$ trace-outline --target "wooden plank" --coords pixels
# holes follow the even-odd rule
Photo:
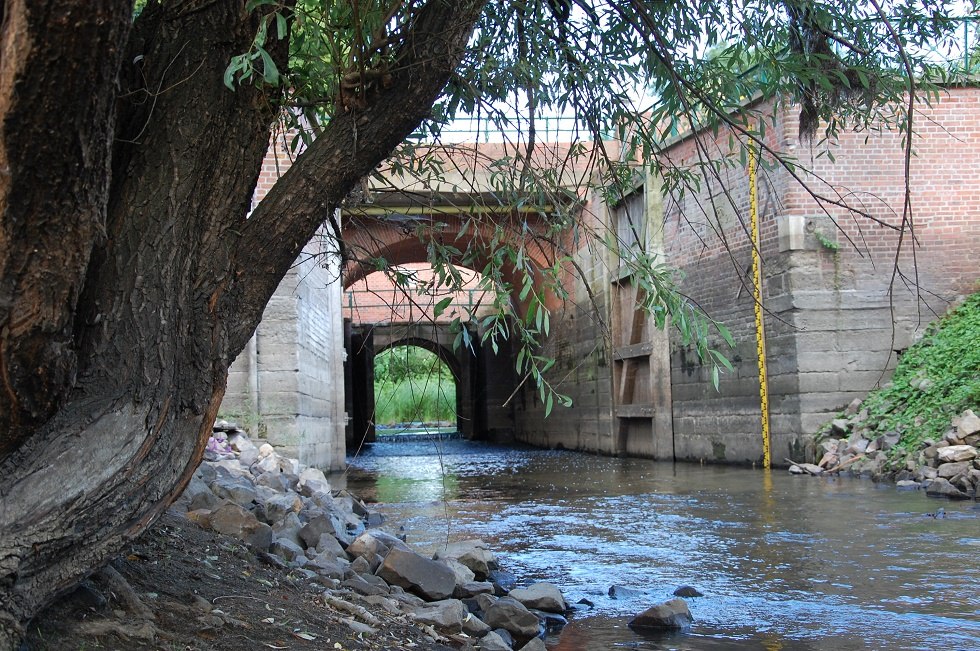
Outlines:
[[[621,361],[628,359],[647,357],[653,352],[653,346],[652,342],[641,342],[641,343],[614,348],[613,354],[614,360]]]
[[[634,346],[640,343],[646,312],[638,307],[645,298],[645,290],[641,287],[637,287],[634,301],[632,307],[633,313],[629,328],[625,333],[624,342],[629,346]],[[637,369],[636,364],[632,363],[630,358],[625,358],[622,363],[622,371],[617,404],[622,405],[632,403]]]
[[[655,407],[651,404],[631,404],[627,405],[616,406],[615,413],[618,418],[629,418],[633,419],[646,418],[653,418],[655,411]]]

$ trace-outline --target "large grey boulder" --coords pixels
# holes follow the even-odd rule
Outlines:
[[[351,564],[352,571],[361,574],[376,572],[380,567],[383,559],[373,552],[367,552],[360,556],[355,556]]]
[[[443,564],[412,552],[395,547],[389,551],[376,574],[390,584],[397,585],[430,601],[442,600],[452,596],[456,583],[453,571]]]
[[[296,489],[301,494],[307,496],[312,496],[318,493],[330,493],[330,485],[323,472],[317,468],[307,467],[299,473]]]
[[[479,612],[484,613],[500,598],[490,593],[482,593],[477,595],[473,600],[475,604],[475,609]]]
[[[253,483],[244,477],[235,477],[219,474],[219,477],[210,486],[212,492],[220,498],[229,500],[246,507],[250,505],[256,501],[257,496],[255,487]]]
[[[491,631],[482,637],[480,640],[477,648],[483,651],[512,651],[512,647],[495,631]]]
[[[475,575],[473,571],[455,559],[442,559],[438,561],[443,563],[453,571],[456,578],[457,586],[476,581],[475,580]]]
[[[479,582],[473,581],[462,584],[457,584],[454,590],[454,597],[461,599],[466,599],[475,597],[482,594],[491,594],[495,591],[493,584],[489,582]]]
[[[483,541],[478,539],[450,543],[436,551],[434,558],[438,560],[443,559],[452,559],[456,560],[473,571],[479,581],[486,579],[492,569],[497,569],[498,564],[494,555]]]
[[[969,445],[952,445],[938,449],[938,459],[940,463],[961,462],[967,462],[978,457],[978,453],[977,449]]]
[[[294,493],[282,493],[271,498],[265,501],[264,505],[266,515],[270,524],[274,524],[283,520],[290,514],[297,514],[303,506],[299,496]]]
[[[338,580],[343,580],[349,564],[328,552],[324,552],[307,561],[305,567],[313,570],[322,576]]]
[[[936,478],[929,483],[926,489],[926,495],[933,497],[944,497],[952,499],[969,499],[970,495],[957,488],[946,479],[942,478]]]
[[[243,432],[237,431],[229,434],[227,440],[228,445],[234,450],[241,453],[247,450],[255,450],[257,456],[258,449],[248,438]]]
[[[676,598],[647,609],[629,621],[628,626],[635,629],[658,630],[678,630],[688,628],[693,620],[687,604],[683,599]]]
[[[278,493],[284,493],[290,490],[290,484],[288,480],[288,476],[276,470],[264,472],[255,478],[255,485],[269,488]]]
[[[409,547],[403,542],[395,537],[380,531],[373,530],[362,533],[348,545],[347,552],[351,557],[366,556],[373,554],[383,558],[387,555],[391,549],[395,548],[405,551],[411,551]]]
[[[270,546],[269,552],[278,556],[286,561],[291,562],[301,559],[305,560],[305,556],[303,548],[288,538],[275,538]]]
[[[472,637],[481,638],[491,631],[489,626],[476,616],[472,614],[468,614],[464,620],[462,626],[462,632]]]
[[[937,477],[945,479],[952,479],[955,477],[968,473],[972,466],[972,464],[968,461],[959,461],[957,462],[944,463],[937,468]]]
[[[238,459],[231,458],[201,465],[203,466],[209,466],[213,469],[214,475],[209,479],[205,479],[209,484],[218,478],[227,477],[249,477],[250,473],[247,467],[244,467]]]
[[[559,613],[565,612],[568,608],[567,604],[558,588],[553,584],[545,582],[540,582],[527,587],[512,590],[509,596],[517,600],[527,608],[541,610],[546,612]]]
[[[512,634],[516,639],[525,641],[537,636],[540,630],[540,622],[537,616],[530,612],[525,606],[515,599],[508,597],[502,597],[485,610],[482,618],[484,622],[492,628],[503,628]]]
[[[456,599],[447,599],[430,603],[416,609],[413,614],[416,621],[431,625],[445,632],[452,633],[462,632],[464,622],[469,614],[464,604]]]
[[[187,511],[205,509],[212,510],[223,500],[213,493],[205,481],[196,475],[190,481],[181,498],[187,501]]]
[[[208,518],[210,528],[219,533],[234,536],[259,551],[267,551],[272,541],[272,529],[266,524],[258,521],[253,514],[239,505],[232,502],[226,501],[211,512]]]
[[[326,535],[333,539],[337,546],[341,547],[339,543],[336,539],[336,528],[331,517],[325,514],[321,513],[309,519],[304,525],[300,531],[300,537],[307,547],[317,547],[321,540],[322,536]]]
[[[358,574],[354,574],[342,582],[342,586],[346,587],[361,595],[368,596],[378,595],[379,596],[388,595],[390,591],[388,585],[379,577],[368,574],[364,575]]]
[[[287,538],[302,547],[303,543],[299,535],[302,525],[298,517],[297,513],[290,511],[282,519],[277,521],[272,526],[276,538]]]
[[[547,647],[542,639],[536,637],[531,640],[526,644],[520,648],[520,651],[547,651]]]
[[[963,438],[980,432],[980,418],[972,410],[968,409],[963,412],[957,419],[954,419],[954,425],[957,429],[960,436]]]
[[[390,596],[397,602],[409,608],[413,608],[424,605],[426,602],[421,598],[413,594],[406,592],[402,587],[395,585],[390,585]]]
[[[319,538],[314,548],[318,554],[329,554],[337,558],[348,560],[348,556],[336,538],[331,533],[324,533]]]

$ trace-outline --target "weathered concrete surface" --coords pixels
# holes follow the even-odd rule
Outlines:
[[[323,238],[308,245],[296,264],[283,280],[266,309],[252,341],[231,367],[222,413],[251,427],[253,436],[270,442],[281,454],[298,458],[303,464],[333,470],[344,468],[346,453],[344,431],[346,421],[344,409],[343,326],[341,319],[341,289],[336,280],[339,276],[339,266]]]
[[[828,214],[785,170],[766,170],[757,180],[759,207],[773,462],[807,457],[806,437],[849,403],[889,377],[896,358],[951,301],[972,290],[976,277],[974,246],[980,235],[974,190],[980,182],[980,150],[968,143],[980,117],[980,89],[953,89],[928,109],[927,125],[917,138],[912,183],[917,245],[915,262],[908,241],[896,259],[897,231],[835,208]],[[518,438],[536,445],[707,462],[757,463],[762,460],[761,418],[751,277],[751,243],[748,237],[748,180],[745,168],[734,167],[712,183],[665,200],[661,210],[649,203],[646,214],[650,250],[656,250],[656,228],[662,224],[664,262],[684,272],[681,289],[734,334],[737,348],[727,351],[716,336],[712,342],[734,362],[735,372],[722,375],[720,393],[711,386],[710,372],[673,331],[666,345],[644,330],[639,342],[670,356],[657,373],[640,366],[634,391],[647,392],[649,407],[636,408],[626,436],[614,436],[618,404],[615,354],[596,329],[580,280],[568,278],[576,300],[552,321],[552,336],[544,352],[559,359],[549,377],[576,405],[547,420],[531,386],[516,396]],[[795,109],[759,105],[754,108],[776,119],[766,131],[766,146],[807,163],[815,175],[801,174],[814,185],[843,189],[848,202],[886,224],[900,226],[905,184],[900,133],[882,131],[865,142],[865,134],[844,134],[832,147],[836,163],[798,139]],[[599,315],[615,329],[623,284],[614,254],[580,255],[575,258],[583,268]],[[583,216],[595,230],[614,230],[615,207],[592,201]],[[689,135],[676,139],[666,152],[678,165],[697,162],[696,139]],[[699,134],[700,144],[712,151],[727,152],[730,134]],[[919,289],[890,284],[895,260],[910,279],[914,267]],[[661,422],[670,423],[673,448],[668,452],[657,444]],[[658,410],[656,387],[669,386],[668,410]]]

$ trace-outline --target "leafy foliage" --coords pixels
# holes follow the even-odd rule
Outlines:
[[[867,422],[876,424],[877,432],[898,431],[902,433],[900,442],[890,453],[894,458],[917,450],[924,439],[940,440],[949,428],[951,419],[966,409],[980,407],[980,325],[980,293],[972,295],[961,305],[930,326],[922,340],[911,347],[902,355],[891,381],[887,386],[871,393],[863,404],[869,415]]]

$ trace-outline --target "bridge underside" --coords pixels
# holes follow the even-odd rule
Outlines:
[[[345,367],[346,407],[349,418],[346,433],[347,450],[354,451],[375,440],[375,406],[374,361],[376,355],[389,348],[404,345],[419,346],[437,355],[449,368],[456,383],[457,430],[466,438],[472,440],[512,440],[514,436],[514,410],[507,404],[508,392],[515,384],[512,359],[509,350],[498,349],[497,353],[480,344],[479,332],[471,331],[472,346],[453,351],[456,334],[448,323],[407,323],[355,324],[346,319],[344,330],[344,342],[347,355]]]

